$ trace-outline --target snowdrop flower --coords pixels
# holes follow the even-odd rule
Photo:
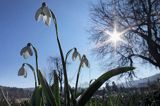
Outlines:
[[[26,79],[27,75],[27,71],[24,67],[24,63],[21,68],[20,68],[18,72],[18,76],[24,76]]]
[[[78,56],[80,60],[81,58],[81,57],[79,53],[75,47],[74,50],[74,51],[72,55],[72,60],[75,60]]]
[[[84,65],[89,68],[90,67],[89,62],[85,55],[83,55],[81,60],[82,66],[83,68]]]
[[[30,56],[34,55],[33,54],[31,47],[31,44],[29,42],[26,47],[25,45],[25,47],[21,49],[20,55],[24,57],[26,59]]]
[[[35,15],[35,16],[36,21],[40,21],[42,18],[44,22],[48,27],[50,24],[52,15],[50,10],[47,6],[45,2],[43,2],[42,5],[37,11]]]

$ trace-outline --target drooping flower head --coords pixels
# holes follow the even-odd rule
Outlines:
[[[21,65],[23,66],[19,69],[18,74],[18,76],[24,76],[26,79],[27,75],[27,71],[24,66],[24,64]]]
[[[78,57],[80,60],[81,58],[80,53],[78,52],[76,48],[74,48],[74,51],[72,55],[72,60],[74,60]]]
[[[89,68],[90,66],[89,62],[85,55],[83,55],[81,60],[82,66],[83,68],[84,66],[84,65]]]
[[[33,52],[31,48],[31,43],[28,43],[26,47],[25,45],[25,47],[21,49],[20,54],[22,56],[26,59],[30,56],[34,55],[33,54]]]
[[[50,24],[52,15],[50,10],[47,6],[45,2],[43,2],[41,7],[36,11],[35,17],[36,21],[40,21],[42,19],[47,26],[51,25]]]

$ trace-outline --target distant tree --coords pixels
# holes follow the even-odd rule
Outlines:
[[[56,71],[57,72],[60,84],[60,91],[62,94],[62,87],[63,81],[62,83],[63,79],[63,68],[62,64],[61,59],[60,57],[49,57],[48,61],[49,63],[49,71],[50,69],[49,78],[50,82],[53,82],[54,71]]]
[[[108,84],[111,82],[110,81],[106,81],[105,84],[105,89],[108,95],[109,94],[110,94],[112,90],[112,86]]]
[[[118,88],[114,81],[112,83],[112,91],[113,91],[117,92]]]
[[[93,25],[91,28],[91,32],[92,36],[90,37],[92,41],[96,43],[96,46],[93,51],[97,56],[101,57],[106,60],[105,62],[108,68],[115,67],[116,65],[120,66],[124,66],[128,65],[132,66],[136,59],[140,60],[141,59],[143,63],[150,63],[155,66],[159,68],[160,68],[160,0],[100,0],[99,4],[94,4],[91,9],[91,19],[93,23]],[[109,35],[104,32],[109,31],[113,31],[116,23],[117,32],[123,32],[125,29],[126,31],[122,36],[122,38],[125,43],[121,42],[117,42],[117,45],[116,50],[111,43],[107,43],[105,42],[109,39]]]

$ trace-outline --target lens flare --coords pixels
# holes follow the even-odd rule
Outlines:
[[[127,31],[125,30],[121,32],[118,32],[116,27],[115,27],[112,32],[106,31],[105,32],[107,36],[108,34],[109,38],[107,41],[108,43],[112,43],[116,49],[117,45],[118,47],[117,43],[121,42],[124,43],[126,42],[122,39],[122,35]]]
[[[121,31],[122,32],[117,31],[117,29],[116,25],[115,25],[112,31],[105,30],[104,33],[105,36],[108,36],[106,40],[102,42],[97,43],[96,48],[109,44],[112,44],[115,49],[121,44],[119,43],[126,43],[123,39],[124,32],[125,34],[128,30],[128,29]]]

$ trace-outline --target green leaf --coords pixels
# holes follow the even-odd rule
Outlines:
[[[55,100],[55,98],[52,91],[51,90],[51,89],[45,78],[43,76],[40,70],[38,70],[38,78],[40,79],[40,83],[42,87],[43,92],[46,97],[46,98],[49,102],[51,105],[52,106],[57,106]]]
[[[65,105],[70,106],[69,103],[70,105],[69,100],[70,102],[70,97],[69,96],[71,95],[69,95],[68,80],[67,73],[65,60],[64,59],[63,51],[61,45],[58,34],[58,27],[56,19],[56,17],[52,11],[50,9],[50,11],[52,15],[53,21],[55,26],[56,34],[57,41],[59,49],[62,62],[64,74],[64,97]]]
[[[53,91],[55,98],[56,104],[57,106],[61,106],[60,97],[59,85],[59,81],[58,76],[55,70],[54,73],[54,84],[53,88],[55,89],[53,89],[54,93]]]
[[[112,101],[112,97],[109,97],[109,106],[114,106]]]
[[[79,105],[82,106],[84,106],[85,105],[88,100],[89,102],[89,100],[96,91],[100,88],[102,84],[110,78],[117,75],[128,71],[136,69],[133,67],[121,67],[119,68],[113,69],[109,71],[108,71],[102,75],[92,83],[86,91],[80,95],[80,96],[77,100]]]
[[[77,106],[77,103],[76,98],[75,98],[73,93],[74,93],[70,85],[69,86],[68,84],[70,93],[71,99],[70,104],[73,104],[70,106]]]
[[[34,91],[32,96],[31,101],[32,106],[43,106],[42,103],[42,87],[41,86],[37,86]]]

